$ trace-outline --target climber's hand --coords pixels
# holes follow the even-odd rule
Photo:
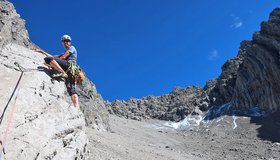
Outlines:
[[[42,53],[45,52],[41,49],[37,48],[36,49],[35,47],[31,49],[34,50],[36,52]]]
[[[35,50],[33,51],[41,53],[48,57],[53,56],[51,55],[39,48],[34,48],[36,47],[32,48],[32,50]]]

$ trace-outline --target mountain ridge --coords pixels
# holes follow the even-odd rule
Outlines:
[[[154,118],[174,121],[178,121],[183,120],[188,114],[200,114],[212,107],[217,107],[229,103],[233,106],[239,108],[251,108],[258,107],[263,110],[272,113],[280,110],[280,106],[276,105],[280,103],[280,86],[277,82],[280,78],[279,70],[280,68],[279,56],[280,50],[280,39],[279,41],[280,29],[279,25],[280,17],[280,8],[276,8],[271,13],[268,20],[261,23],[261,30],[253,34],[252,40],[245,40],[240,43],[240,47],[237,56],[226,61],[221,67],[222,73],[215,79],[209,80],[203,88],[197,87],[193,87],[191,92],[183,92],[179,93],[179,97],[186,97],[190,96],[192,92],[200,92],[199,96],[196,96],[194,103],[191,98],[187,100],[181,98],[173,102],[178,105],[164,109],[158,109],[161,107],[154,107],[162,97],[167,97],[172,96],[173,91],[163,96],[148,96],[152,100],[147,102],[147,96],[139,99],[132,98],[127,100],[116,100],[106,104],[111,109],[109,113],[118,115],[122,117],[131,118],[139,120],[142,118],[153,118],[155,117],[149,113],[154,112],[159,115]],[[168,106],[170,102],[169,97],[164,100],[163,106]],[[169,115],[167,119],[160,115]],[[191,88],[188,87],[181,90],[188,90]],[[135,101],[140,105],[135,105]]]

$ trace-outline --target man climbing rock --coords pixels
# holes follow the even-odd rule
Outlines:
[[[53,55],[49,54],[41,49],[37,48],[34,48],[35,51],[43,54],[47,57],[45,59],[44,57],[45,63],[49,66],[50,66],[57,71],[58,71],[58,74],[51,76],[55,78],[56,78],[60,77],[65,79],[65,83],[67,88],[67,90],[75,107],[79,110],[80,110],[80,108],[78,100],[78,96],[76,92],[76,80],[75,75],[72,70],[75,68],[76,64],[77,56],[77,52],[74,46],[71,45],[71,37],[68,35],[63,35],[61,39],[62,44],[65,49],[65,51],[63,54],[59,55],[51,56]]]

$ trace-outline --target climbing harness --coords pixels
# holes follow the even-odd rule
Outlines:
[[[71,76],[73,76],[77,75],[78,71],[78,66],[77,66],[75,61],[69,61],[68,64],[68,68],[65,72]]]
[[[85,77],[85,75],[82,69],[77,65],[75,61],[69,61],[68,64],[69,65],[67,70],[65,71],[69,76],[74,77],[76,82],[81,82]]]

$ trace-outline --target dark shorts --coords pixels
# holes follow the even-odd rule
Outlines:
[[[71,96],[75,94],[77,94],[76,90],[76,86],[75,79],[73,77],[69,77],[65,80],[65,84],[67,89],[68,94]]]
[[[54,60],[59,64],[64,71],[66,71],[68,68],[68,62],[65,60],[59,58],[47,57],[45,58],[44,59],[47,64],[50,64],[51,61]]]

